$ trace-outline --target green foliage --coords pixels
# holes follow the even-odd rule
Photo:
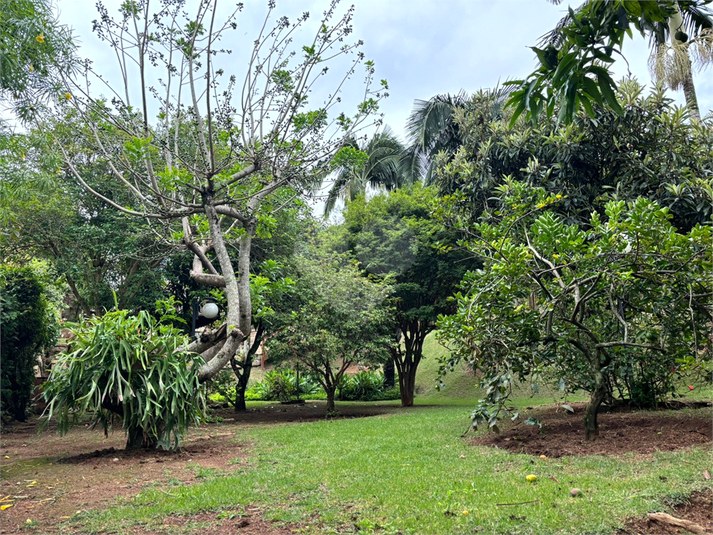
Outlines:
[[[356,139],[348,139],[345,144],[333,157],[331,170],[337,173],[325,203],[325,216],[329,215],[334,208],[338,197],[350,202],[365,193],[367,185],[377,189],[383,189],[390,191],[409,183],[413,183],[413,178],[406,173],[402,164],[404,148],[402,144],[390,128],[385,127],[383,131],[374,134],[368,142],[360,145]]]
[[[368,203],[362,196],[348,205],[344,215],[345,220],[342,228],[334,231],[334,247],[345,249],[358,260],[360,266],[368,276],[376,280],[388,280],[392,286],[391,298],[394,306],[394,324],[392,352],[398,370],[404,406],[412,404],[416,371],[422,356],[422,346],[427,334],[435,329],[437,316],[453,311],[453,303],[447,299],[455,290],[466,270],[475,266],[472,257],[454,249],[457,235],[431,216],[437,201],[436,189],[415,184],[371,199]]]
[[[677,228],[687,229],[710,220],[712,213],[713,131],[709,122],[687,124],[683,110],[675,106],[660,88],[644,94],[641,86],[633,80],[620,84],[618,94],[623,110],[623,117],[604,107],[595,105],[595,118],[580,114],[573,123],[565,127],[543,118],[534,128],[519,122],[510,129],[503,121],[489,119],[490,104],[484,100],[457,118],[465,140],[452,158],[440,158],[434,179],[442,195],[457,195],[463,212],[475,220],[486,207],[493,207],[496,197],[494,189],[508,176],[565,197],[555,208],[571,222],[586,224],[592,209],[602,211],[609,199],[632,201],[642,195],[669,209]]]
[[[59,432],[64,433],[88,413],[107,432],[115,416],[119,417],[129,438],[127,447],[149,447],[158,446],[168,449],[175,449],[189,425],[198,423],[204,418],[204,391],[197,379],[197,371],[203,360],[199,356],[185,352],[186,337],[173,327],[159,322],[149,312],[143,311],[134,316],[125,310],[114,310],[100,316],[75,325],[67,352],[61,355],[44,389],[44,397],[48,401],[47,418],[57,418]]]
[[[146,221],[120,213],[81,188],[70,174],[61,170],[59,149],[50,139],[55,136],[60,139],[65,150],[72,150],[78,162],[74,165],[96,190],[106,193],[111,191],[108,168],[89,156],[86,144],[88,133],[85,125],[73,121],[71,127],[53,129],[49,132],[37,129],[25,134],[2,133],[0,137],[0,169],[3,173],[2,200],[3,226],[7,225],[8,231],[0,235],[0,255],[17,262],[23,262],[28,254],[50,261],[60,277],[68,283],[77,305],[86,316],[111,308],[113,304],[113,290],[117,293],[120,307],[152,309],[154,302],[163,296],[161,265],[169,254],[164,244],[159,242]],[[127,201],[117,192],[110,192],[115,201]],[[118,144],[121,139],[117,136],[112,142]]]
[[[614,62],[617,56],[623,56],[622,49],[626,37],[632,37],[634,29],[643,36],[649,34],[653,43],[660,43],[667,32],[667,21],[680,10],[686,13],[689,30],[698,35],[702,29],[711,28],[711,13],[702,5],[708,2],[689,1],[665,2],[612,0],[607,2],[587,1],[575,10],[569,7],[569,13],[545,39],[544,48],[531,47],[537,56],[541,66],[524,80],[506,82],[516,88],[507,104],[514,109],[511,124],[524,112],[534,125],[544,113],[548,118],[555,116],[558,122],[572,123],[579,110],[583,110],[593,119],[596,114],[593,108],[605,105],[619,115],[623,115],[623,109],[616,96],[617,87],[608,66]],[[690,71],[690,61],[686,54],[686,59]]]
[[[29,120],[36,116],[39,101],[50,99],[66,99],[67,92],[53,75],[57,71],[67,74],[72,70],[74,46],[71,39],[71,30],[67,27],[59,24],[53,12],[53,3],[48,0],[0,0],[0,96],[7,97],[13,102],[15,110],[22,119]]]
[[[299,391],[298,388],[297,375],[296,371],[288,369],[279,369],[267,372],[262,380],[251,386],[246,393],[246,398],[250,399],[268,401],[289,401],[299,396],[301,397],[315,394],[320,391],[320,385],[308,374],[301,373],[299,377]]]
[[[459,309],[454,315],[440,317],[440,337],[454,351],[442,362],[444,370],[465,359],[483,374],[487,404],[474,412],[474,426],[486,420],[491,428],[497,425],[499,413],[511,394],[514,377],[521,380],[538,376],[545,368],[554,373],[551,377],[570,393],[580,389],[592,394],[587,431],[596,430],[596,412],[601,402],[619,396],[647,405],[660,401],[673,390],[674,371],[684,363],[704,359],[710,343],[706,335],[710,319],[711,226],[696,226],[687,233],[680,233],[670,224],[668,210],[642,197],[630,203],[609,201],[603,215],[593,211],[588,226],[569,225],[549,208],[563,200],[561,195],[548,195],[544,190],[509,180],[498,189],[499,203],[468,229],[472,235],[462,244],[485,261],[483,269],[468,273],[455,300]]]
[[[18,267],[2,264],[0,268],[0,346],[2,350],[1,383],[2,387],[1,410],[2,417],[12,417],[20,421],[25,420],[33,389],[34,368],[38,363],[37,357],[43,349],[51,348],[58,337],[58,327],[56,311],[47,299],[48,287],[43,282],[40,273],[30,267]]]
[[[371,401],[379,399],[384,391],[384,377],[380,372],[365,370],[352,375],[344,375],[338,389],[338,399],[346,401]]]
[[[389,357],[388,349],[391,330],[389,312],[386,305],[389,289],[386,285],[370,281],[360,276],[359,269],[338,257],[323,256],[316,259],[299,258],[299,275],[295,294],[299,299],[292,314],[284,319],[278,333],[269,343],[271,358],[289,360],[307,368],[323,387],[330,402],[327,410],[333,410],[334,394],[342,376],[351,363],[376,364],[383,362]]]

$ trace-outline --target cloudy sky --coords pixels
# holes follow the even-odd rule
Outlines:
[[[376,63],[378,79],[386,78],[390,86],[390,96],[382,105],[386,123],[401,135],[415,99],[427,99],[440,93],[456,93],[462,89],[469,92],[491,87],[506,80],[525,76],[535,68],[535,54],[527,47],[535,45],[539,37],[554,26],[566,11],[566,2],[558,6],[542,0],[355,0],[354,36],[364,41],[364,53]],[[80,42],[80,54],[93,59],[99,68],[111,65],[112,52],[92,35],[91,22],[97,16],[93,0],[58,0],[61,21],[72,26]],[[239,28],[225,45],[237,51],[248,48],[266,11],[267,1],[247,0],[244,11],[238,15]],[[650,84],[650,78],[647,67],[647,40],[635,35],[634,40],[627,41],[624,50],[629,64],[619,60],[615,66],[617,78],[630,72],[643,83]],[[292,18],[305,11],[309,11],[315,24],[327,4],[326,0],[278,0],[275,15],[284,14]],[[713,107],[713,78],[710,68],[695,75],[701,108],[704,113]],[[225,14],[234,7],[233,1],[221,0],[220,7]],[[120,4],[120,0],[104,0],[107,7],[113,10]],[[240,71],[240,56],[237,52],[232,60],[236,70]],[[114,71],[108,68],[103,70],[110,79]],[[681,103],[683,94],[672,94]]]

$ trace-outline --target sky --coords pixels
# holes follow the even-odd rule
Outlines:
[[[535,54],[527,47],[536,45],[539,37],[552,28],[566,12],[567,2],[557,6],[545,0],[356,0],[355,5],[354,36],[364,41],[363,51],[376,65],[378,79],[385,78],[389,83],[391,96],[380,104],[386,123],[398,134],[403,136],[406,121],[416,99],[426,100],[437,94],[476,91],[481,88],[491,88],[509,79],[523,78],[536,67]],[[72,27],[80,42],[80,55],[92,58],[98,66],[112,61],[109,49],[93,36],[91,22],[97,17],[93,0],[58,0],[61,21]],[[651,83],[647,65],[648,41],[636,35],[625,43],[624,52],[629,64],[619,60],[614,66],[616,80],[630,72],[646,85]],[[243,12],[238,15],[239,31],[247,39],[253,39],[266,10],[267,1],[246,0]],[[285,14],[292,18],[305,11],[310,12],[314,23],[327,4],[326,0],[277,0],[276,14]],[[713,108],[713,76],[710,68],[694,75],[703,114]],[[220,0],[220,6],[225,14],[235,5],[232,1]],[[105,4],[111,11],[120,5],[120,0],[105,0]],[[681,91],[670,94],[683,104]],[[241,48],[241,44],[230,42],[226,46]]]
[[[540,36],[553,28],[567,11],[567,2],[557,5],[541,0],[356,0],[353,24],[353,37],[364,41],[363,52],[376,65],[376,79],[388,80],[390,96],[379,105],[386,124],[406,142],[404,127],[416,99],[426,100],[438,94],[455,94],[462,90],[471,93],[483,88],[492,88],[508,80],[525,77],[537,67],[535,53],[527,47],[536,45]],[[115,58],[110,48],[92,34],[92,22],[97,16],[93,0],[57,0],[61,22],[72,27],[80,45],[79,55],[90,58],[111,83],[118,84]],[[237,16],[238,28],[222,45],[234,51],[225,64],[226,73],[235,72],[241,78],[249,51],[266,14],[267,0],[246,0],[244,9]],[[634,33],[634,38],[625,42],[623,51],[627,61],[618,60],[613,66],[615,80],[631,73],[644,85],[652,85],[647,63],[649,52],[647,39]],[[285,15],[292,19],[306,11],[311,15],[302,38],[309,39],[328,4],[328,0],[277,0],[272,19]],[[713,69],[709,68],[694,74],[702,116],[713,108]],[[235,2],[219,0],[219,14],[226,15],[235,8]],[[116,11],[121,0],[103,0],[109,11]],[[354,79],[352,98],[359,98],[362,85]],[[681,106],[684,102],[682,91],[668,93]],[[344,11],[352,3],[343,1],[338,8]],[[573,8],[580,2],[571,2]]]

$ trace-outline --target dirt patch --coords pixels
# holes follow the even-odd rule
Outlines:
[[[297,528],[297,525],[265,521],[259,514],[259,509],[254,508],[254,512],[233,511],[228,510],[217,513],[204,513],[189,515],[173,515],[164,519],[163,526],[169,530],[173,527],[178,527],[191,533],[197,533],[211,535],[293,535]]]
[[[710,532],[713,532],[713,490],[709,487],[700,492],[693,493],[688,501],[673,508],[671,513],[674,517],[691,521],[701,526]],[[673,535],[690,533],[682,529],[662,524],[646,518],[637,518],[627,521],[624,529],[617,532],[617,535],[637,535],[641,534],[652,535]]]
[[[512,452],[557,457],[572,455],[615,455],[631,452],[646,454],[658,451],[672,451],[696,445],[711,444],[713,433],[711,425],[711,407],[696,408],[677,414],[670,411],[652,412],[642,412],[624,408],[602,413],[598,416],[599,436],[595,441],[585,441],[583,423],[585,403],[571,404],[576,413],[571,414],[559,405],[542,407],[521,411],[519,422],[504,428],[500,434],[488,433],[470,439],[470,443],[477,445],[495,446]],[[528,417],[540,420],[542,427],[523,424]]]
[[[124,451],[126,437],[121,429],[104,436],[102,432],[87,425],[77,425],[66,436],[59,436],[51,424],[39,435],[40,420],[35,418],[23,423],[15,422],[4,427],[0,447],[0,505],[12,505],[0,513],[0,534],[26,532],[28,518],[36,533],[62,533],[60,524],[79,512],[114,505],[118,498],[132,498],[148,486],[156,486],[169,492],[173,486],[193,484],[213,475],[231,473],[246,470],[251,452],[250,443],[240,439],[240,431],[251,426],[310,421],[324,419],[325,405],[321,402],[302,405],[282,405],[278,403],[240,413],[227,409],[214,410],[212,414],[213,421],[191,431],[178,452],[154,451]],[[220,534],[274,534],[291,533],[291,528],[264,520],[258,509],[248,507],[242,511],[167,517],[164,527],[151,532],[139,526],[128,531],[138,534],[174,532]],[[397,410],[396,406],[343,406],[337,405],[341,417],[350,418],[379,415]]]

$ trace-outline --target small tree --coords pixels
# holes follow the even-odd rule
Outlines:
[[[270,343],[270,354],[276,358],[287,359],[302,365],[310,370],[327,393],[327,413],[334,411],[336,389],[349,366],[356,363],[378,365],[389,359],[390,335],[392,331],[389,310],[385,307],[389,290],[388,286],[362,278],[358,269],[335,258],[321,258],[317,261],[303,258],[300,263],[300,278],[295,292],[300,296],[301,304],[296,311],[286,317],[284,326]]]
[[[704,357],[710,358],[710,341],[706,334],[711,318],[711,227],[698,225],[684,235],[671,226],[667,209],[643,198],[630,203],[609,201],[603,215],[593,211],[588,227],[567,224],[548,207],[561,201],[562,195],[547,195],[544,190],[508,180],[498,191],[500,202],[474,225],[466,247],[484,259],[484,269],[468,273],[463,282],[463,292],[456,294],[458,313],[440,319],[440,336],[454,351],[443,367],[452,367],[458,360],[467,359],[483,374],[486,397],[472,415],[474,427],[484,422],[496,429],[501,411],[511,392],[513,378],[532,379],[548,369],[562,390],[584,390],[592,394],[584,419],[587,440],[598,435],[597,416],[601,403],[618,395],[631,398],[642,393],[655,403],[673,389],[671,372]]]
[[[402,406],[413,406],[416,373],[423,354],[423,344],[427,335],[435,329],[438,315],[452,312],[456,309],[448,299],[454,292],[467,269],[474,267],[472,255],[453,249],[456,244],[455,233],[430,216],[437,198],[435,188],[425,188],[417,184],[410,187],[397,190],[387,195],[376,196],[368,202],[362,197],[348,204],[343,227],[345,234],[338,239],[339,246],[348,248],[360,263],[360,267],[371,277],[390,281],[394,306],[394,342],[391,346],[392,357],[398,373]]]
[[[30,267],[18,267],[0,264],[0,348],[2,352],[1,381],[2,388],[1,405],[2,416],[9,415],[19,421],[25,421],[27,408],[32,396],[34,373],[34,368],[38,363],[37,357],[42,350],[53,346],[57,338],[58,332],[57,318],[46,298],[46,292],[38,274]]]
[[[45,386],[44,395],[49,404],[46,411],[48,420],[56,416],[60,433],[65,433],[84,416],[90,414],[107,434],[115,418],[119,418],[127,436],[127,449],[152,448],[176,449],[189,425],[198,423],[203,419],[205,409],[204,392],[198,381],[198,372],[204,359],[183,349],[188,341],[184,334],[162,321],[172,319],[168,306],[161,311],[167,313],[160,322],[144,310],[133,316],[127,310],[115,310],[76,325],[67,352],[61,354]]]

